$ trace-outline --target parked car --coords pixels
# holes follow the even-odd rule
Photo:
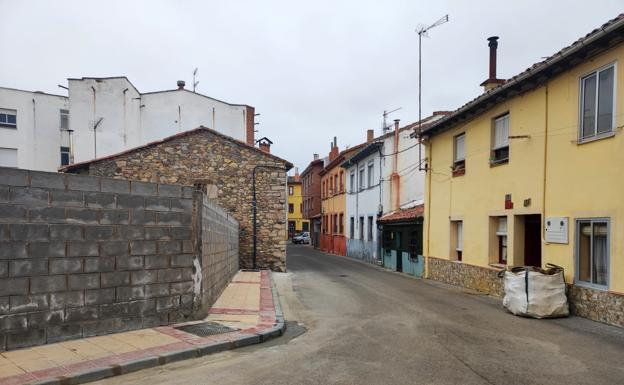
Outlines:
[[[295,244],[310,244],[310,236],[309,232],[303,232],[298,234],[293,237],[292,242]]]

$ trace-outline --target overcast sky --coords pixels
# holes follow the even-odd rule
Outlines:
[[[403,107],[390,118],[400,118],[405,124],[418,119],[417,25],[432,23],[447,13],[451,21],[431,31],[429,38],[423,40],[423,117],[436,110],[453,110],[481,93],[479,85],[487,76],[488,51],[486,37],[499,35],[498,72],[500,78],[508,78],[584,35],[624,10],[624,0],[514,1],[399,1],[327,0],[245,1],[36,1],[0,0],[0,48],[0,86],[64,94],[57,84],[65,84],[68,77],[126,75],[141,92],[175,88],[178,78],[191,83],[193,67],[199,67],[199,92],[228,102],[253,105],[260,114],[257,137],[268,136],[274,143],[272,152],[291,161],[303,171],[315,152],[326,157],[332,136],[337,136],[340,148],[356,145],[365,139],[367,129],[374,129],[379,136],[383,110]]]

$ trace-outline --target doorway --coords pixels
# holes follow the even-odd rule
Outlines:
[[[532,266],[541,267],[542,263],[541,220],[541,215],[524,215],[524,266]]]

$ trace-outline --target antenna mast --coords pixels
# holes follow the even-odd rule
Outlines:
[[[392,113],[402,109],[402,107],[399,107],[395,109],[390,111],[388,111],[384,110],[383,115],[382,129],[382,133],[384,133],[391,128],[387,123],[387,117]]]
[[[196,92],[196,88],[199,82],[200,81],[196,81],[196,77],[198,70],[198,68],[196,67],[193,72],[193,90],[194,94]]]

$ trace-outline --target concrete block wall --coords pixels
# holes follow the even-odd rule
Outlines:
[[[112,332],[166,324],[196,317],[204,311],[201,284],[213,284],[212,278],[201,276],[213,270],[203,268],[199,225],[203,211],[198,209],[202,197],[189,187],[64,174],[0,168],[0,350],[5,350]],[[214,272],[220,274],[225,269],[221,267]],[[204,236],[211,239],[208,229]],[[217,281],[224,286],[221,276]]]

